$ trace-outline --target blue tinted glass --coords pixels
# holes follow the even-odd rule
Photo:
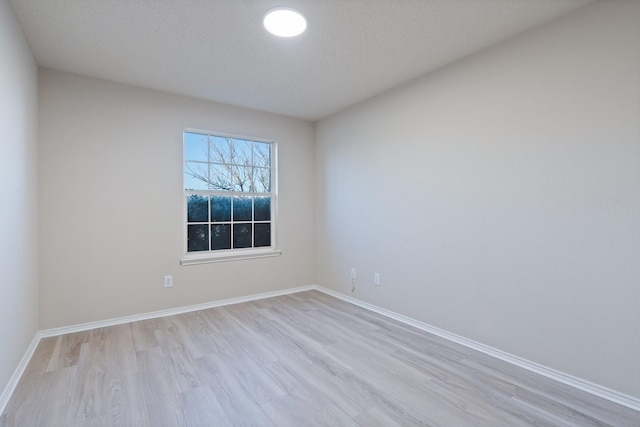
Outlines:
[[[270,233],[271,229],[271,225],[268,223],[259,223],[254,225],[255,229],[254,230],[254,247],[262,247],[271,245],[271,237]]]
[[[232,158],[232,154],[233,140],[230,138],[221,137],[217,136],[210,136],[210,161],[213,163],[231,163]]]
[[[231,166],[232,170],[232,191],[241,192],[254,192],[255,190],[253,183],[253,175],[252,177],[253,170],[251,167],[247,167],[243,166],[234,165]]]
[[[188,225],[188,252],[199,251],[205,251],[209,250],[209,226],[205,224],[201,225]]]
[[[248,223],[244,223],[240,224],[233,224],[233,248],[246,248],[251,247],[252,243],[252,224]]]
[[[217,224],[211,226],[211,250],[231,249],[231,224]]]
[[[233,139],[233,159],[232,163],[245,166],[252,165],[252,142],[238,139]]]
[[[231,220],[231,197],[221,196],[211,196],[211,222],[223,222]]]
[[[228,165],[211,164],[210,169],[210,178],[211,190],[216,191],[233,191],[232,176],[232,168]]]
[[[184,159],[187,160],[208,162],[208,139],[207,135],[185,132],[184,135]]]
[[[271,182],[270,169],[254,167],[253,172],[254,192],[262,193],[271,192]]]
[[[252,221],[252,201],[251,197],[233,197],[233,221]]]
[[[187,222],[208,222],[208,197],[199,195],[189,195],[187,198]]]
[[[254,202],[254,221],[269,221],[271,218],[271,197],[255,197]]]
[[[208,184],[209,180],[208,175],[208,163],[190,162],[186,162],[184,172],[184,188],[187,190],[208,190],[209,188]]]
[[[253,149],[253,165],[256,166],[270,168],[271,166],[271,144],[269,143],[254,142]]]

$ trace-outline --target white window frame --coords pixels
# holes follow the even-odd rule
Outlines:
[[[278,194],[277,142],[273,140],[190,128],[184,128],[183,133],[182,162],[182,177],[183,183],[182,187],[183,219],[183,255],[180,261],[181,265],[191,265],[215,262],[272,257],[281,255],[282,251],[277,248],[278,222],[277,218]],[[188,223],[187,198],[189,194],[216,195],[223,194],[219,191],[203,190],[194,190],[186,191],[184,183],[184,179],[186,171],[185,146],[185,133],[193,133],[211,136],[266,143],[270,144],[271,152],[271,193],[235,192],[223,192],[230,197],[239,196],[262,196],[268,194],[271,198],[271,217],[270,221],[271,227],[271,246],[252,248],[224,249],[188,252]],[[252,219],[252,231],[255,220]]]

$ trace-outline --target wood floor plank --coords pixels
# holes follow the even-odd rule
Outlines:
[[[330,347],[335,353],[345,360],[350,360],[353,365],[357,365],[360,375],[375,384],[378,391],[375,395],[377,405],[385,409],[385,414],[399,422],[415,424],[431,424],[439,425],[446,420],[453,425],[471,425],[472,420],[478,425],[482,425],[479,413],[472,413],[476,418],[470,418],[467,411],[456,410],[453,404],[446,399],[446,395],[441,394],[428,387],[431,377],[428,372],[414,369],[386,355],[379,353],[366,355],[362,353],[362,349],[344,343]],[[472,409],[473,404],[469,404],[466,409]],[[429,413],[428,417],[424,416],[422,412]]]
[[[280,384],[286,384],[282,387],[290,392],[280,397],[261,405],[275,425],[281,426],[308,425],[329,425],[338,426],[357,425],[350,415],[343,408],[342,401],[336,402],[334,394],[324,392],[328,389],[313,379],[309,382],[309,377],[305,376],[306,370],[301,368],[290,360],[275,363],[267,367],[272,378]]]
[[[152,319],[148,320],[145,320],[133,322],[129,324],[133,341],[134,349],[136,351],[144,350],[150,348],[155,347],[159,345],[156,338],[155,331],[159,328],[155,327],[156,323]]]
[[[186,425],[178,388],[172,381],[172,376],[168,368],[169,360],[163,353],[160,347],[155,347],[136,353],[139,371],[134,374],[136,384],[144,397],[144,406],[150,426],[175,425]]]
[[[78,367],[78,380],[75,389],[75,398],[70,402],[69,409],[71,419],[73,424],[86,425],[92,424],[97,425],[106,423],[106,406],[109,402],[102,398],[106,385],[106,363],[103,357],[105,340],[98,341],[83,344],[80,353]]]
[[[268,418],[262,409],[251,397],[246,391],[241,382],[224,366],[215,366],[210,369],[200,370],[201,376],[209,386],[224,412],[234,426],[272,426]],[[203,358],[199,361],[207,361],[207,358]]]
[[[191,358],[196,359],[212,352],[214,348],[209,332],[210,332],[206,321],[197,311],[193,313],[185,313],[184,315],[171,317],[170,321],[175,331],[180,337],[184,346],[185,351]]]
[[[367,382],[349,375],[350,370],[344,370],[336,367],[334,374],[327,375],[324,367],[318,365],[303,357],[289,357],[282,360],[265,368],[273,380],[277,382],[284,380],[287,385],[296,387],[295,391],[288,393],[298,395],[305,394],[325,396],[333,400],[333,404],[345,413],[351,416],[355,416],[372,406],[373,402],[369,394],[371,387]]]
[[[58,369],[54,372],[46,372],[40,375],[37,383],[37,387],[17,409],[13,418],[13,426],[64,426],[73,424],[70,413],[67,410],[71,399],[75,397],[72,393],[74,380],[77,378],[76,373],[77,369],[76,365],[71,367]]]
[[[378,427],[400,427],[403,425],[396,422],[384,414],[384,412],[380,408],[374,407],[358,415],[355,419],[359,426]]]
[[[367,426],[593,426],[640,427],[640,413],[538,375],[317,291],[310,291],[42,339],[0,418],[0,427],[63,426]]]
[[[165,368],[170,374],[173,387],[177,388],[177,392],[184,392],[190,389],[200,387],[204,385],[199,379],[194,360],[188,353],[185,348],[183,337],[173,326],[165,329],[156,331],[156,336],[159,343],[159,347],[165,360]]]
[[[189,390],[181,394],[182,404],[187,424],[188,427],[217,426],[222,427],[234,425],[232,421],[226,414],[215,395],[208,385]]]

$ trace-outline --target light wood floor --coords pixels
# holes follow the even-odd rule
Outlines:
[[[640,413],[536,375],[316,291],[301,293],[43,339],[0,419],[0,426],[228,426],[415,426],[640,426]]]

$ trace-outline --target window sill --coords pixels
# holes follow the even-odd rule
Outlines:
[[[242,251],[238,250],[234,251],[227,251],[219,253],[214,253],[208,252],[204,254],[193,254],[185,255],[180,259],[180,264],[185,266],[190,265],[219,262],[241,260],[262,258],[280,256],[282,251],[269,248],[269,249],[248,250]]]

